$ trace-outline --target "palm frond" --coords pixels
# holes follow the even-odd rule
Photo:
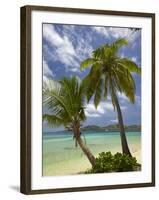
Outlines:
[[[84,79],[85,85],[87,85],[87,100],[90,101],[91,97],[94,96],[94,102],[95,106],[97,106],[101,100],[102,96],[102,95],[106,98],[109,94],[112,96],[112,103],[115,108],[115,101],[113,96],[113,92],[117,97],[117,92],[124,93],[133,104],[135,100],[135,93],[136,89],[135,82],[133,78],[131,73],[141,74],[141,69],[136,63],[131,60],[127,58],[121,58],[118,56],[118,52],[120,48],[126,45],[128,45],[128,41],[124,38],[121,38],[117,40],[110,44],[105,44],[101,46],[92,52],[92,57],[87,60],[87,59],[82,63],[82,67],[87,66],[91,66],[90,72],[89,73]],[[100,84],[101,86],[100,80],[104,77],[104,81],[102,84],[102,88],[103,94],[102,94]]]
[[[85,60],[81,62],[80,66],[80,70],[82,70],[86,68],[91,66],[96,60],[92,58],[89,58],[85,59]]]
[[[102,46],[98,48],[92,52],[92,58],[96,60],[102,60],[100,59],[104,58],[104,48],[103,50],[104,45],[102,45]]]
[[[104,97],[106,100],[108,95],[109,89],[109,81],[108,72],[105,76],[104,85]]]
[[[44,114],[43,117],[43,121],[47,121],[48,125],[51,127],[58,127],[62,125],[63,125],[63,120],[59,117],[54,115]]]
[[[43,100],[44,104],[48,109],[51,114],[49,115],[44,115],[44,118],[47,119],[50,124],[56,125],[60,125],[60,123],[67,127],[70,124],[77,120],[82,121],[86,120],[84,111],[85,95],[84,85],[83,84],[79,82],[77,78],[73,76],[70,79],[64,78],[58,82],[54,81],[45,82],[43,86]]]
[[[96,87],[94,99],[94,104],[96,108],[97,108],[97,107],[101,100],[102,96],[102,93],[103,89],[102,91],[103,87],[103,79],[102,78],[100,79],[99,80]]]
[[[118,88],[118,91],[122,93],[123,92],[129,99],[133,104],[135,100],[135,91],[136,89],[134,80],[131,74],[128,70],[124,69],[126,70],[116,70],[116,71],[118,78],[118,82],[115,80],[114,79],[116,86],[117,84],[120,88],[120,91]]]
[[[140,75],[141,75],[141,69],[136,63],[129,59],[125,58],[121,59],[118,60],[118,61],[123,67],[127,68],[130,72],[134,72]]]
[[[70,117],[71,119],[70,108],[70,104],[65,103],[65,99],[63,95],[62,88],[58,82],[54,81],[49,81],[48,83],[44,83],[43,90],[43,101],[44,105],[45,105],[52,111],[57,114],[62,110],[66,112],[69,118]]]
[[[111,47],[115,48],[114,47],[118,50],[120,49],[118,48],[121,48],[123,46],[128,45],[128,41],[124,38],[121,38],[117,40],[111,44]]]

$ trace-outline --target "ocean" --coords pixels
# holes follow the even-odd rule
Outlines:
[[[42,157],[43,155],[42,162],[42,170],[43,168],[42,175],[45,176],[52,176],[69,175],[78,174],[83,172],[92,167],[91,166],[87,158],[83,153],[80,147],[75,147],[75,142],[71,133],[72,132],[62,131],[55,133],[43,133],[43,148]],[[97,156],[101,152],[111,151],[113,154],[117,152],[121,152],[121,148],[120,133],[118,132],[103,132],[83,131],[81,136],[86,144],[93,154],[93,155]],[[141,132],[126,132],[129,147],[132,155],[136,157],[138,162],[141,163]]]

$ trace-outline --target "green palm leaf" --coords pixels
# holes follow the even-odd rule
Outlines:
[[[71,117],[70,112],[70,108],[68,104],[65,104],[65,100],[62,94],[62,88],[60,88],[59,84],[54,81],[51,81],[51,80],[47,83],[49,84],[45,83],[44,82],[43,91],[44,100],[43,101],[44,105],[47,105],[49,109],[55,112],[56,114],[62,109],[66,112],[69,117]],[[60,110],[59,109],[60,106]]]
[[[118,54],[120,48],[128,44],[128,42],[125,38],[121,38],[110,44],[105,44],[98,48],[92,52],[92,58],[85,59],[81,64],[81,70],[88,66],[92,66],[91,67],[89,74],[85,77],[84,81],[87,86],[87,99],[89,102],[91,98],[94,98],[94,104],[96,108],[104,95],[104,99],[110,94],[114,109],[116,109],[118,114],[118,118],[120,126],[121,139],[122,147],[123,152],[131,155],[127,144],[123,121],[120,106],[118,100],[118,93],[124,93],[133,104],[135,101],[135,91],[136,89],[134,80],[131,73],[141,74],[141,69],[136,63],[131,60],[127,58],[120,58]]]
[[[102,78],[98,81],[97,86],[95,92],[94,100],[94,104],[96,108],[97,108],[97,107],[101,100],[102,96],[102,93],[103,89],[102,91],[103,87],[102,89],[103,85],[103,79]]]
[[[81,62],[80,67],[81,71],[82,70],[92,65],[96,60],[92,58],[89,58],[85,59],[85,60]]]
[[[99,94],[101,93],[100,88],[98,84],[101,77],[105,77],[105,81],[103,85],[103,89],[104,93],[103,94],[105,98],[109,95],[108,92],[109,90],[110,94],[112,89],[111,87],[116,87],[112,90],[115,90],[115,92],[119,91],[120,93],[124,93],[133,104],[135,100],[135,83],[131,74],[132,72],[140,75],[141,73],[141,69],[136,63],[131,60],[127,58],[120,58],[118,55],[118,50],[123,46],[127,45],[128,41],[124,38],[120,38],[111,44],[105,44],[93,51],[92,56],[92,58],[86,59],[86,60],[82,62],[82,66],[91,65],[91,68],[89,74],[85,79],[87,83],[88,87],[87,88],[87,96],[88,102],[94,94],[96,96],[94,102],[96,106],[99,104],[99,99],[101,99],[100,95]],[[114,81],[113,82],[113,86],[110,84],[110,80]],[[99,92],[96,92],[98,88]],[[83,69],[83,67],[80,68]]]
[[[123,46],[128,45],[128,41],[124,38],[121,38],[117,40],[111,44],[111,47],[117,49],[115,50],[119,50],[119,48],[121,48]]]
[[[118,62],[119,64],[126,68],[131,72],[134,72],[140,75],[141,75],[141,68],[139,68],[137,64],[129,59],[125,58],[121,59],[119,59]]]
[[[55,115],[44,114],[43,116],[43,120],[47,121],[49,126],[52,127],[58,127],[62,125],[63,125],[64,121],[59,117]]]
[[[49,124],[53,123],[53,126],[59,126],[63,124],[65,126],[70,126],[71,122],[72,124],[74,120],[84,121],[86,119],[85,116],[84,110],[85,98],[85,89],[84,83],[79,83],[78,79],[75,77],[69,78],[71,79],[64,78],[58,82],[56,81],[52,81],[50,80],[46,82],[44,82],[43,89],[43,102],[45,106],[47,106],[48,109],[51,114],[44,114],[43,119],[47,121],[48,121]]]

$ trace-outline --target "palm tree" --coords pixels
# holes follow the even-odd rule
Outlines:
[[[80,83],[76,77],[75,76],[69,79],[65,78],[61,80],[57,82],[57,81],[50,80],[46,82],[44,82],[43,89],[43,101],[44,105],[46,105],[48,109],[51,114],[44,114],[43,116],[43,120],[46,120],[50,126],[54,127],[58,127],[62,125],[68,130],[73,132],[73,136],[76,142],[81,148],[84,153],[87,157],[93,167],[95,164],[95,158],[91,152],[85,144],[82,139],[80,130],[81,124],[86,118],[84,111],[85,96],[85,89],[84,84]]]
[[[88,90],[87,91],[87,100],[89,101],[92,96],[94,96],[94,103],[96,108],[104,96],[106,100],[109,94],[113,105],[115,110],[117,110],[118,120],[120,131],[121,142],[122,148],[122,152],[131,156],[126,137],[125,132],[122,114],[120,106],[118,99],[118,93],[124,93],[129,100],[133,103],[135,102],[135,82],[132,75],[132,71],[134,73],[141,74],[141,70],[136,63],[131,60],[127,58],[121,58],[119,55],[119,49],[123,46],[128,44],[126,39],[122,38],[115,41],[110,44],[105,44],[93,51],[91,57],[86,59],[82,62],[80,66],[81,70],[88,67],[91,67],[89,74],[85,77],[84,81],[86,82]]]

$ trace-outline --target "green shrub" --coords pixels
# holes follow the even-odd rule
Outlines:
[[[97,173],[114,172],[122,172],[131,171],[135,171],[135,170],[139,164],[137,164],[137,161],[135,157],[131,157],[128,155],[120,153],[117,153],[113,155],[111,152],[101,152],[97,158],[96,157],[96,162],[95,166],[85,172],[88,173]]]
[[[135,157],[130,157],[129,155],[118,153],[117,152],[114,156],[114,167],[115,171],[119,172],[132,171],[136,168],[137,165],[137,161]]]

